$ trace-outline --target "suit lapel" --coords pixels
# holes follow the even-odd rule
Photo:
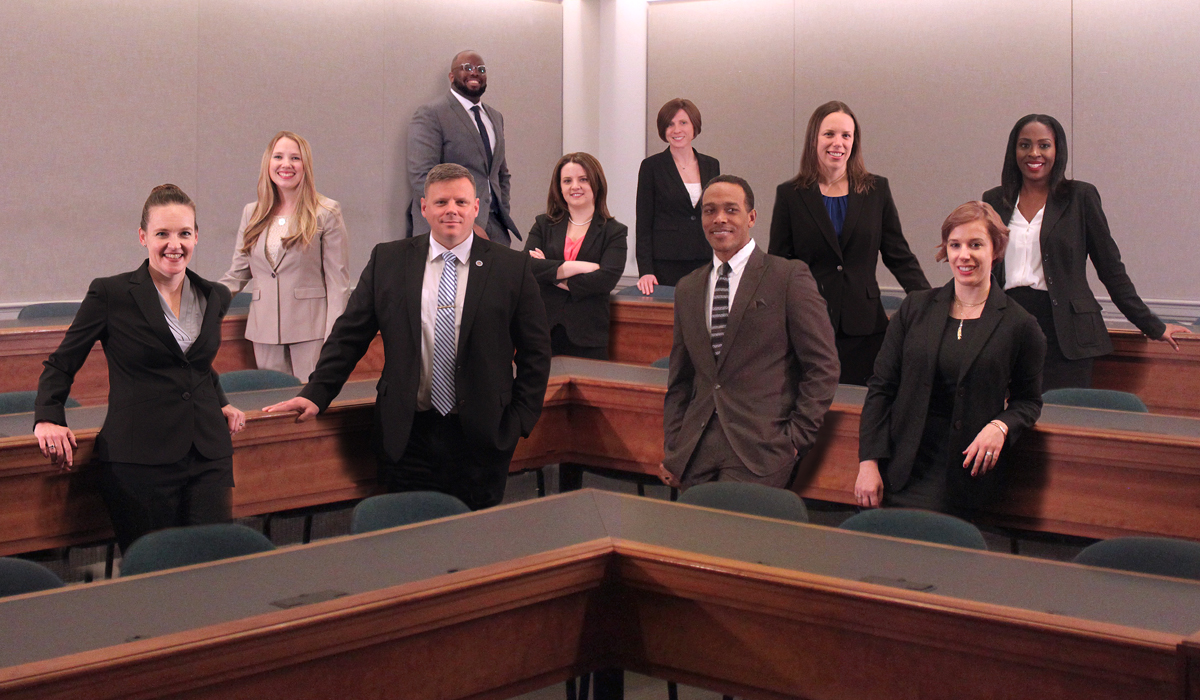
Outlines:
[[[597,217],[593,216],[593,219],[589,227],[577,256],[577,260],[581,260],[599,262],[601,254],[600,245],[600,240],[602,237],[602,225]],[[565,249],[565,229],[563,236]]]
[[[752,252],[743,272],[730,308],[726,329],[722,345],[722,351],[717,366],[718,372],[729,354],[729,348],[733,347],[740,325],[743,316],[750,303],[751,299],[755,298],[757,288],[763,277],[766,265],[766,255],[756,246]]]
[[[929,316],[926,322],[926,339],[924,345],[928,348],[940,348],[947,323],[951,321],[949,315],[954,296],[954,282],[953,280],[936,293],[933,305],[929,309]],[[924,375],[932,380],[936,375],[937,371],[938,351],[926,353],[926,363]]]
[[[864,208],[864,204],[865,195],[859,194],[851,187],[848,194],[847,207],[847,212],[839,242],[840,248],[845,251],[849,240],[855,229],[861,213]],[[826,218],[828,218],[828,212],[826,209]]]
[[[415,341],[415,346],[418,351],[421,346],[421,336],[422,294],[425,269],[428,262],[430,233],[412,239],[413,243],[408,247],[408,256],[404,263],[403,291],[406,304],[411,336]],[[375,270],[376,276],[387,274],[387,270]]]
[[[1007,297],[998,284],[993,280],[989,294],[982,313],[976,326],[970,337],[966,339],[966,354],[959,373],[958,383],[961,384],[967,373],[987,341],[995,330],[1004,314],[1007,303]]]
[[[461,126],[474,136],[474,140],[483,163],[487,163],[487,156],[479,130],[472,114],[468,113],[457,99],[454,94],[448,94],[447,98],[451,111],[457,118]],[[494,157],[493,164],[497,161]],[[494,146],[492,151],[496,152]]]
[[[220,323],[221,317],[220,298],[216,288],[198,275],[188,269],[187,274],[191,284],[206,300],[206,305],[200,333],[197,338],[213,333],[220,334]],[[189,349],[188,355],[194,350],[198,351],[199,342],[194,342]]]
[[[701,180],[702,186],[707,184],[713,178],[719,175],[719,167],[716,167],[715,160],[706,157],[700,162]],[[697,153],[698,160],[701,156]]]
[[[1053,229],[1061,218],[1066,208],[1066,204],[1062,199],[1051,194],[1047,199],[1043,215],[1043,219],[1039,237],[1040,246],[1043,251],[1048,249],[1047,242]]]
[[[693,364],[705,374],[715,375],[716,364],[711,345],[711,336],[707,329],[706,309],[708,292],[707,286],[713,267],[710,263],[701,268],[704,272],[697,281],[698,293],[688,294],[686,288],[677,290],[676,299],[677,313],[681,320],[681,326],[687,334],[687,329],[695,329],[689,337],[685,334],[684,342],[691,356]],[[682,280],[683,284],[689,283]]]
[[[492,265],[492,252],[489,243],[478,237],[475,237],[471,250],[464,304],[458,341],[458,357],[463,357],[473,321],[485,288]]]
[[[817,224],[831,249],[835,251],[839,258],[842,259],[842,249],[836,233],[833,228],[818,187],[814,185],[799,190],[800,199],[809,211],[810,215]]]
[[[489,177],[498,174],[499,166],[504,160],[504,137],[502,128],[499,127],[500,120],[494,109],[480,101],[480,104],[492,123],[495,136],[494,141],[491,145],[493,153],[492,166],[489,172]]]
[[[167,349],[180,359],[185,359],[184,355],[170,330],[164,315],[157,289],[150,276],[147,260],[141,267],[130,275],[131,288],[130,292],[148,324],[155,335]]]
[[[566,240],[566,233],[568,225],[569,216],[564,216],[562,220],[551,225],[550,234],[545,245],[547,249],[543,251],[548,259],[557,260],[564,259]]]

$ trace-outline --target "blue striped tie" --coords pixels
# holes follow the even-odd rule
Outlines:
[[[729,306],[729,275],[732,269],[728,263],[723,263],[718,271],[719,275],[714,286],[711,317],[711,341],[714,357],[719,359],[721,351],[728,318]]]
[[[455,358],[456,354],[455,339],[455,308],[457,292],[457,258],[452,252],[446,251],[442,256],[444,263],[438,286],[437,305],[434,333],[434,351],[433,356],[431,397],[433,405],[442,416],[447,415],[455,406]]]

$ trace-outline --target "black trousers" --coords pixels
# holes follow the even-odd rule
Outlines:
[[[835,342],[841,366],[839,383],[866,386],[873,373],[875,361],[881,349],[886,333],[879,333],[863,336],[846,336],[839,331],[836,335]]]
[[[123,553],[138,538],[147,533],[171,527],[230,522],[232,518],[232,456],[209,461],[193,447],[183,459],[173,464],[149,465],[115,462],[102,462],[99,466],[99,488],[111,520],[118,543]]]
[[[551,343],[552,355],[557,356],[562,355],[599,360],[609,360],[607,346],[599,347],[581,346],[573,343],[569,338],[565,328],[560,324],[553,327],[551,334]]]
[[[381,453],[378,458],[379,479],[388,492],[435,491],[455,496],[474,511],[497,505],[503,500],[512,453],[475,448],[468,445],[457,414],[439,415],[436,409],[415,413],[409,440],[400,461],[392,461]]]
[[[668,260],[654,259],[653,263],[656,277],[660,285],[676,286],[679,280],[691,272],[711,262],[712,257],[696,260]]]
[[[1064,356],[1057,338],[1049,293],[1029,287],[1018,287],[1006,291],[1008,295],[1035,317],[1047,341],[1047,349],[1042,381],[1042,392],[1060,388],[1091,388],[1094,358],[1071,360]]]

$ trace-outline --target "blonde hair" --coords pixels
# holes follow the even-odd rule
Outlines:
[[[300,185],[299,200],[292,218],[293,225],[282,242],[285,249],[293,246],[298,242],[307,247],[316,235],[318,227],[318,216],[323,205],[314,184],[311,150],[307,141],[296,133],[284,130],[277,133],[272,139],[263,154],[257,188],[257,201],[243,236],[242,252],[250,253],[257,240],[269,227],[273,210],[282,201],[277,188],[271,179],[269,171],[272,154],[278,141],[284,138],[292,139],[301,151],[303,179]]]

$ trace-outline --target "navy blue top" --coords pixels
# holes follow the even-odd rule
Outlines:
[[[848,203],[848,195],[833,197],[822,195],[823,200],[835,232],[840,237],[843,227],[847,211]]]

